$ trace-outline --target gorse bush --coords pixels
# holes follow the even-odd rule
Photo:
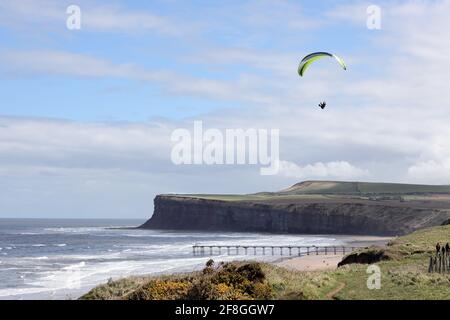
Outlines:
[[[219,299],[220,295],[219,291],[216,285],[211,282],[211,278],[207,276],[206,277],[204,272],[203,275],[193,281],[185,297],[180,297],[181,299],[185,298],[191,300],[212,300]]]
[[[126,297],[130,300],[175,300],[181,297],[186,295],[189,290],[190,286],[189,282],[185,280],[152,280],[144,285]]]
[[[252,299],[269,299],[272,293],[271,287],[265,282],[265,275],[259,263],[247,263],[239,266],[234,263],[227,263],[220,266],[210,275],[212,284],[218,287],[222,288],[222,292],[225,287],[229,289],[224,292],[222,299],[236,298],[243,299],[243,298]]]
[[[228,300],[259,299],[269,299],[273,296],[272,289],[267,283],[265,275],[259,263],[219,263],[216,268],[213,260],[209,260],[204,269],[193,276],[183,276],[158,279],[159,278],[152,279],[139,287],[138,289],[122,297],[123,299],[138,300],[178,300],[182,299],[195,300],[215,300],[219,299]]]

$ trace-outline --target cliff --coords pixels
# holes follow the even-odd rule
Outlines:
[[[159,229],[216,231],[257,232],[312,234],[353,234],[376,235],[403,235],[422,228],[439,225],[450,218],[450,201],[445,194],[441,194],[437,197],[429,193],[424,194],[420,198],[421,193],[416,191],[409,195],[414,198],[408,199],[408,194],[397,195],[375,194],[361,194],[354,196],[319,194],[303,196],[299,194],[292,196],[292,187],[278,193],[268,193],[243,196],[217,196],[205,195],[201,196],[159,195],[154,199],[154,215],[140,228]],[[282,192],[289,192],[288,196]]]

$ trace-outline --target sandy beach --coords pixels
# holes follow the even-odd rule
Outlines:
[[[282,267],[293,270],[302,271],[315,271],[332,270],[336,269],[338,264],[342,259],[345,255],[339,254],[335,255],[314,255],[298,257],[281,261],[276,263],[276,265]]]
[[[337,268],[338,263],[342,260],[345,255],[341,254],[317,255],[313,254],[299,257],[285,259],[274,264],[288,269],[300,271],[316,271],[333,270]],[[393,238],[391,237],[363,236],[352,236],[352,241],[348,242],[352,245],[360,247],[377,246],[385,246]]]

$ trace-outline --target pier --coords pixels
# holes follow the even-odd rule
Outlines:
[[[363,247],[347,246],[277,246],[251,245],[247,246],[243,245],[196,245],[198,244],[192,246],[193,254],[195,256],[209,256],[226,254],[229,255],[265,255],[292,256],[315,255],[328,255],[345,254],[350,253]]]

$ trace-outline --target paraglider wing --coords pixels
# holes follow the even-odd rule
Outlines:
[[[325,52],[317,52],[308,55],[302,59],[298,68],[298,72],[300,76],[303,76],[307,68],[314,62],[318,60],[323,58],[330,57],[336,59],[343,69],[346,70],[347,68],[344,61],[339,57],[333,54]]]

